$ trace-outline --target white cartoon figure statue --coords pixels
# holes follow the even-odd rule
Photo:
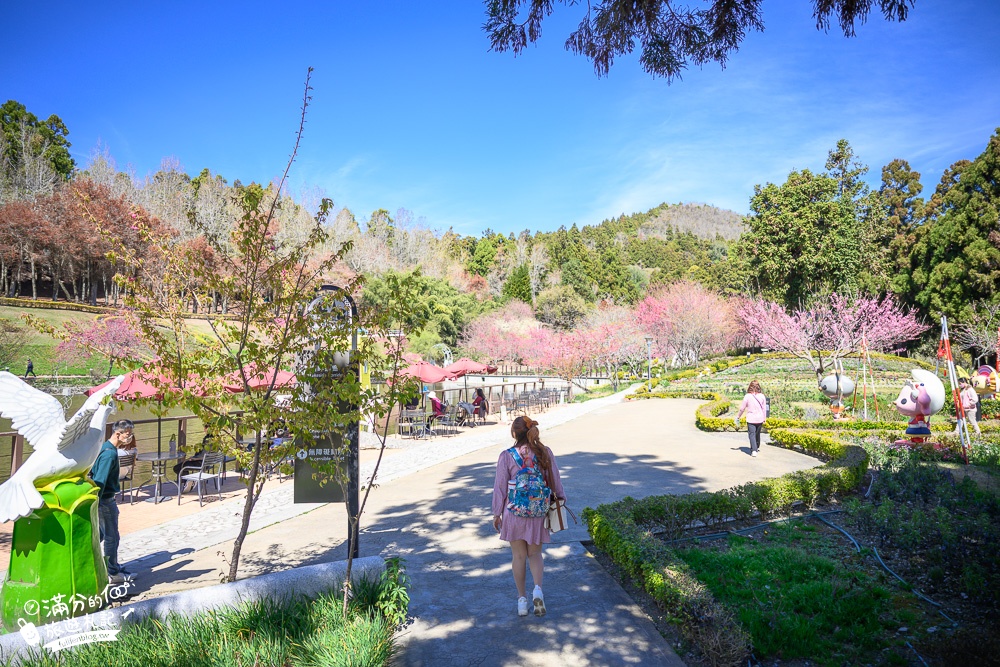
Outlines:
[[[943,384],[936,374],[926,370],[918,369],[911,369],[912,379],[906,382],[894,404],[899,412],[910,417],[909,425],[904,434],[910,436],[909,440],[899,440],[896,444],[916,444],[923,443],[931,433],[929,426],[929,417],[943,409],[945,401],[945,390]]]

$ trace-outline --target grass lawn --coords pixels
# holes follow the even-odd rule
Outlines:
[[[679,379],[670,383],[670,390],[694,390],[713,391],[732,399],[742,399],[751,380],[758,380],[765,394],[771,399],[772,415],[776,417],[804,419],[830,418],[829,401],[817,389],[816,376],[807,362],[799,358],[784,359],[765,359],[726,369],[704,376]],[[892,404],[910,373],[917,365],[904,360],[876,359],[872,362],[880,419],[891,421],[905,421]],[[852,396],[846,399],[847,407],[854,407],[854,415],[860,415],[864,403],[857,359],[844,359],[845,372],[848,377],[858,382],[857,399]],[[875,409],[871,387],[867,388],[867,404],[869,419],[875,419]]]
[[[390,561],[386,573],[380,581],[358,582],[346,617],[338,593],[329,593],[317,599],[277,602],[269,600],[245,603],[235,608],[206,613],[190,618],[176,616],[164,621],[148,619],[122,629],[115,641],[94,643],[22,661],[23,667],[109,667],[374,667],[388,664],[394,653],[394,632],[405,619],[409,597],[406,588],[406,576]]]
[[[574,386],[574,395],[573,402],[579,403],[598,398],[609,396],[616,392],[609,380],[607,382],[592,388],[585,392],[579,392]],[[624,381],[619,384],[619,389],[625,388],[632,382],[628,381]]]
[[[689,564],[719,600],[735,609],[742,625],[752,635],[755,653],[760,658],[787,660],[806,658],[821,665],[894,663],[908,651],[897,629],[912,625],[925,615],[911,595],[893,585],[888,574],[866,570],[863,560],[842,536],[835,536],[817,527],[815,521],[798,520],[787,523],[777,523],[750,536],[735,536],[678,550],[679,557]]]
[[[964,466],[922,460],[920,454],[897,451],[872,438],[858,442],[868,448],[874,478],[869,489],[844,499],[839,512],[823,517],[848,532],[862,546],[860,552],[844,534],[814,517],[780,521],[719,539],[682,543],[673,549],[720,602],[730,607],[751,637],[755,657],[763,665],[1000,665],[1000,519],[1000,497],[997,492],[1000,475],[990,452],[976,452],[983,464]],[[879,564],[879,559],[903,580],[899,580]]]
[[[62,329],[68,322],[85,326],[95,321],[99,315],[75,311],[37,308],[20,308],[8,306],[0,306],[0,319],[11,322],[23,330],[25,345],[10,363],[10,371],[19,375],[24,373],[27,359],[32,358],[35,373],[39,375],[90,375],[91,369],[102,378],[108,373],[108,359],[100,355],[94,355],[88,359],[69,362],[57,358],[56,351],[59,341],[49,335],[37,332],[22,319],[22,314],[28,314],[58,329]],[[192,319],[188,321],[195,333],[208,335],[211,331],[208,322],[202,319]],[[114,372],[123,372],[122,368],[116,366]]]

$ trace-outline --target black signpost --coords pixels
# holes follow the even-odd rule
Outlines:
[[[300,443],[294,464],[293,501],[297,503],[325,503],[346,502],[349,516],[353,520],[359,514],[359,433],[358,422],[355,418],[348,426],[345,434],[329,431],[316,434],[311,444]],[[325,284],[320,292],[336,292],[336,296],[332,301],[333,307],[340,310],[349,323],[351,330],[351,350],[345,355],[334,354],[331,367],[313,375],[307,382],[336,382],[356,363],[355,354],[357,350],[357,308],[351,296],[342,288]],[[349,520],[348,550],[352,557],[359,557],[357,523]],[[356,414],[359,408],[356,400],[352,403],[341,403],[339,407],[341,414]],[[305,312],[310,312],[325,300],[323,294],[312,301]],[[337,480],[344,478],[344,471],[348,481],[345,498],[344,489]],[[317,471],[317,467],[325,468],[325,472]],[[331,464],[336,464],[336,470],[331,470]]]

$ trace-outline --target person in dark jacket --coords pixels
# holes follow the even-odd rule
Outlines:
[[[119,420],[114,424],[111,438],[104,443],[90,473],[90,477],[99,488],[99,499],[98,508],[100,532],[110,583],[115,584],[123,583],[127,574],[118,562],[118,550],[120,538],[119,529],[119,512],[115,496],[120,490],[120,469],[117,448],[128,448],[134,441],[134,423],[129,420]]]

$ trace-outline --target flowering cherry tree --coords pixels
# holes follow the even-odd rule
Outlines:
[[[647,296],[636,308],[636,319],[643,329],[653,336],[657,353],[663,357],[673,350],[683,364],[696,364],[704,355],[724,352],[733,342],[737,329],[731,306],[725,299],[696,282],[682,280]]]
[[[520,301],[513,300],[501,309],[481,315],[470,322],[463,337],[462,346],[474,356],[485,358],[493,362],[500,360],[520,363],[533,358],[542,327],[533,315],[530,306]]]
[[[916,338],[929,328],[918,320],[912,311],[904,308],[892,297],[861,297],[854,299],[835,294],[810,308],[801,308],[789,313],[776,303],[762,299],[746,299],[735,308],[737,316],[749,339],[757,345],[794,354],[808,361],[820,379],[825,369],[824,353],[830,362],[859,350],[864,342],[873,351],[887,351],[902,343]]]
[[[65,323],[65,331],[56,350],[58,357],[65,359],[87,358],[95,352],[107,357],[109,363],[106,377],[110,377],[115,364],[122,359],[137,359],[144,347],[135,327],[130,324],[124,317],[100,317],[87,326],[72,322]]]
[[[615,389],[618,385],[618,373],[624,369],[629,369],[638,375],[646,358],[645,334],[636,320],[634,311],[624,307],[612,305],[602,307],[589,314],[583,324],[576,332],[578,349],[584,360],[594,365],[602,367],[606,370]]]
[[[583,332],[577,331],[560,331],[547,328],[539,330],[534,338],[529,363],[543,369],[550,370],[559,377],[571,383],[582,375],[587,365],[586,344],[586,338]],[[579,384],[582,390],[587,388]]]

